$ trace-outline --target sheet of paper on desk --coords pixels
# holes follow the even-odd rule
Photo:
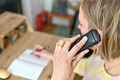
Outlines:
[[[38,64],[43,66],[47,66],[47,65],[49,61],[49,60],[43,57],[39,57],[39,58],[35,56],[32,54],[30,54],[34,51],[30,49],[27,49],[20,57],[19,55],[19,59],[20,59],[31,62],[32,63]]]
[[[15,59],[12,63],[7,70],[9,72],[15,75],[29,79],[34,80],[38,80],[39,77],[42,72],[47,65],[49,61],[49,60],[46,59],[42,57],[39,58],[33,55],[31,55],[32,51],[33,50],[27,49],[23,54],[18,57],[20,58]]]

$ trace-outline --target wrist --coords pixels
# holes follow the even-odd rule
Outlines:
[[[53,60],[53,54],[51,53],[49,53],[49,57],[52,62]]]
[[[66,76],[54,75],[53,73],[51,80],[68,80]]]
[[[60,77],[58,77],[52,76],[51,80],[66,80]]]

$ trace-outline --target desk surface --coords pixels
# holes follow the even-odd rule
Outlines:
[[[0,68],[7,69],[14,59],[16,58],[28,48],[33,49],[36,44],[37,44],[44,46],[48,46],[49,44],[50,48],[49,51],[53,52],[54,50],[55,45],[57,41],[60,41],[58,40],[64,38],[62,37],[56,36],[45,33],[39,32],[34,32],[32,33],[25,33],[25,35],[24,35],[14,44],[10,46],[6,49],[4,50],[0,56]],[[49,62],[48,66],[45,68],[43,72],[39,78],[39,80],[50,80],[50,78],[52,75],[52,69],[53,71],[52,66],[53,68],[52,63],[53,62]],[[7,80],[26,80],[26,79],[13,75],[11,75],[11,77]],[[73,80],[75,74],[73,73],[71,76],[70,80]]]

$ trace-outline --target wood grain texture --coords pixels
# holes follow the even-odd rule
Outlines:
[[[34,31],[26,16],[24,16],[19,14],[8,12],[6,12],[0,15],[0,35],[4,35],[4,36],[8,34],[11,31],[21,24],[24,23],[28,24],[27,25],[27,33],[24,34],[17,42],[12,45],[8,46],[7,48],[3,50],[2,54],[0,54],[0,68],[7,69],[13,61],[15,59],[19,56],[28,48],[33,49],[35,45],[50,46],[50,47],[49,51],[54,52],[54,49],[57,41],[60,41],[58,40],[64,38],[62,37],[56,36],[41,32],[34,32]],[[51,76],[52,76],[53,66],[52,67],[53,63],[51,62],[49,62],[48,66],[45,68],[43,72],[39,78],[39,80],[50,80]],[[28,79],[24,79],[24,78],[13,75],[12,75],[6,80],[26,80]],[[74,73],[73,73],[70,78],[70,80],[73,80],[75,75]]]
[[[28,48],[33,49],[36,44],[44,46],[48,46],[49,44],[50,48],[49,51],[53,52],[57,41],[60,41],[58,40],[64,38],[62,37],[56,36],[45,33],[39,32],[31,32],[33,33],[27,32],[29,33],[25,33],[15,44],[8,47],[8,48],[4,50],[0,56],[0,68],[7,69],[14,59],[16,58]],[[48,66],[45,68],[43,72],[39,78],[39,80],[50,80],[50,78],[52,75],[53,66],[51,65],[54,63],[50,62],[49,62]],[[13,75],[11,75],[11,77],[7,80],[26,80],[26,79]],[[73,73],[70,79],[71,80],[73,80],[75,75],[74,73]]]
[[[19,14],[8,12],[6,12],[0,15],[0,35],[4,35],[5,36],[6,35],[11,31],[20,25],[24,23],[28,24],[27,25],[27,29],[29,29],[27,31],[33,32],[32,26],[30,24],[28,20],[25,16]]]

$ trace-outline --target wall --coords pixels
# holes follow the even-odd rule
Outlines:
[[[2,12],[6,11],[6,0],[0,0],[0,13],[4,13]]]
[[[21,13],[20,0],[0,0],[0,14],[6,11],[18,13]]]
[[[68,27],[69,23],[69,20],[64,18],[53,17],[52,22],[54,24],[55,24]],[[52,7],[53,3],[52,5],[53,1],[54,0],[44,0],[44,9],[49,12],[52,12]],[[75,15],[73,14],[75,13],[72,9],[68,8],[67,13],[71,15]]]
[[[55,17],[52,19],[52,23],[55,24],[64,26],[68,27],[69,23],[69,20],[62,18]],[[53,0],[44,0],[44,9],[49,12],[52,12],[52,6],[51,8]],[[82,2],[84,0],[67,0],[71,3],[72,3],[73,6],[75,6],[79,3],[77,2]],[[68,8],[67,11],[68,14],[73,15],[75,14],[75,11],[70,8]]]
[[[36,18],[37,14],[41,12],[43,10],[47,10],[45,11],[51,12],[52,10],[52,2],[54,1],[50,0],[21,0],[23,13],[26,17],[27,16],[34,29],[36,29]],[[53,24],[61,25],[64,26],[68,26],[69,22],[67,19],[60,18],[54,17],[52,20]],[[74,15],[75,12],[71,9],[69,7],[67,11],[68,13],[69,14]],[[78,0],[70,0],[68,1],[74,4],[72,5],[76,5],[76,1]]]
[[[28,17],[29,20],[34,29],[36,29],[36,18],[37,14],[39,14],[44,8],[43,4],[44,6],[43,2],[44,4],[43,0],[21,0],[22,6],[23,14]]]

